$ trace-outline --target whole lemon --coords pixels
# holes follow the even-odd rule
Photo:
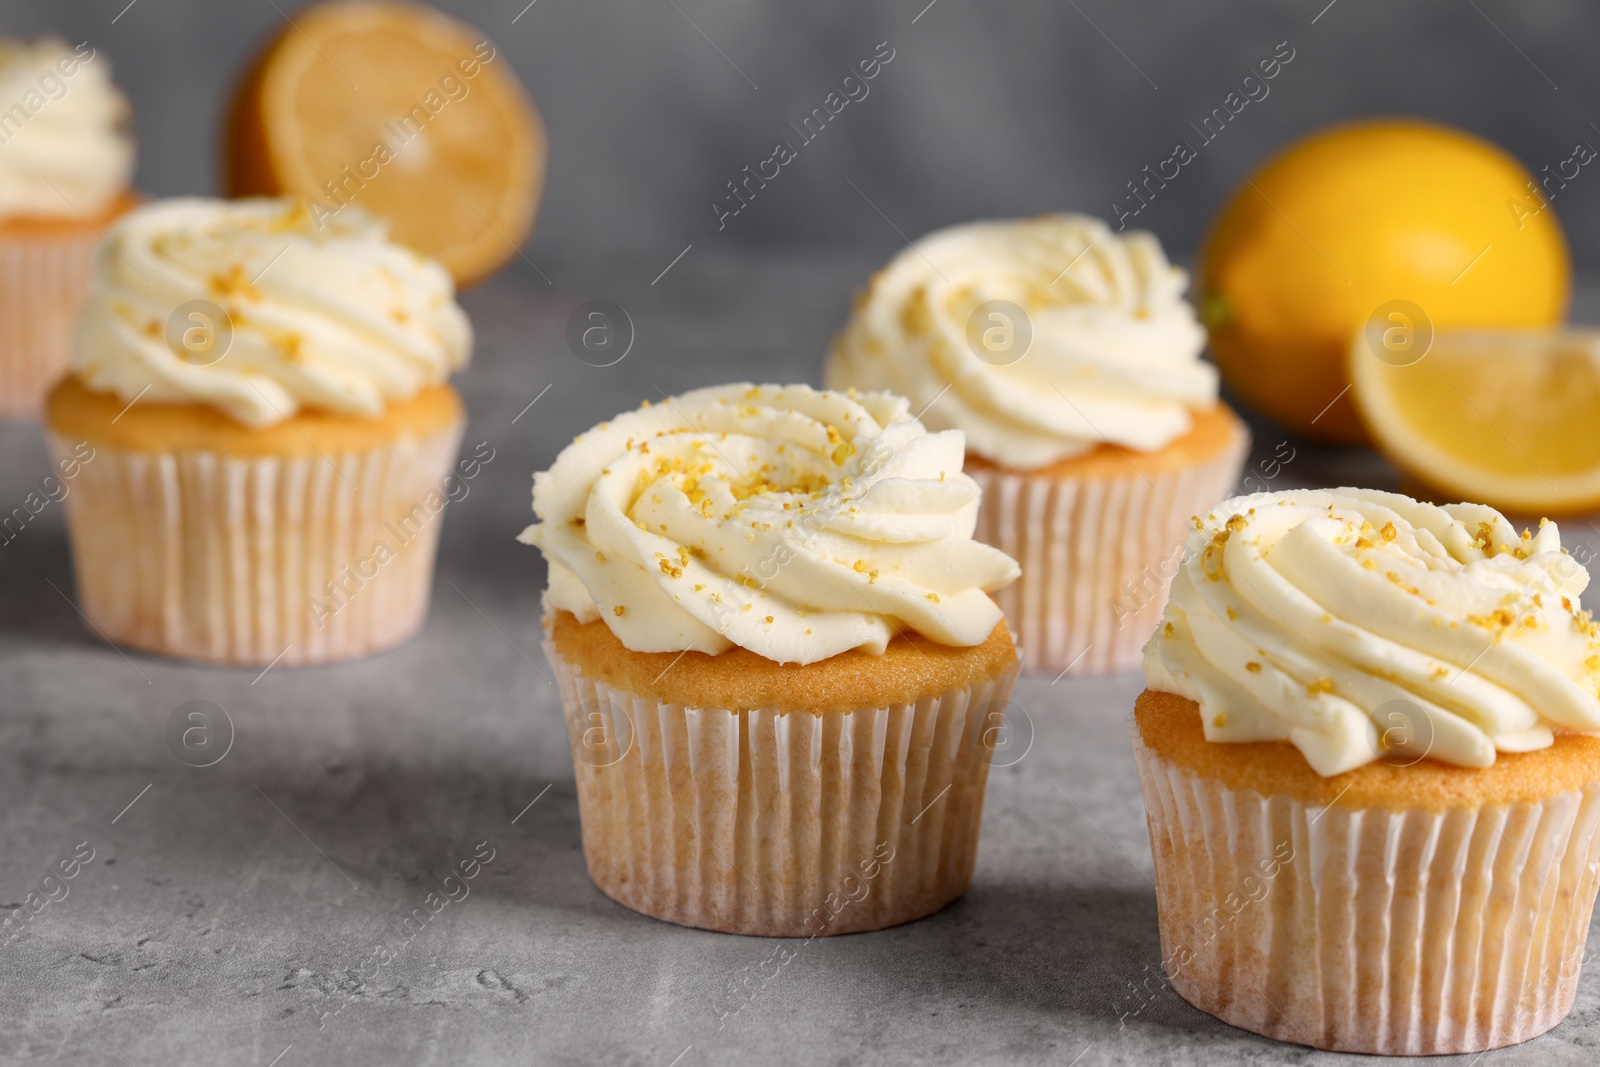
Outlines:
[[[1357,121],[1326,128],[1288,147],[1245,181],[1217,217],[1200,253],[1198,293],[1217,360],[1227,383],[1246,403],[1305,437],[1348,444],[1366,439],[1349,396],[1345,362],[1352,335],[1374,315],[1408,329],[1453,326],[1539,326],[1560,321],[1571,296],[1568,247],[1550,202],[1568,177],[1595,155],[1585,144],[1547,171],[1543,187],[1506,152],[1472,135],[1436,123],[1401,118]]]

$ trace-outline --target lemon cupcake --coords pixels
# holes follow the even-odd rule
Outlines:
[[[74,322],[87,296],[95,249],[105,228],[137,200],[129,190],[135,157],[127,101],[111,80],[109,61],[86,42],[75,48],[53,37],[30,42],[0,37],[0,416],[36,416],[48,389],[67,371]]]
[[[1368,489],[1266,493],[1229,500],[1196,521],[1160,627],[1146,649],[1147,690],[1137,701],[1132,730],[1155,861],[1164,974],[1185,1000],[1231,1024],[1279,1039],[1338,1051],[1406,1055],[1472,1053],[1525,1040],[1554,1027],[1571,1009],[1600,872],[1600,631],[1578,601],[1589,575],[1564,552],[1554,523],[1519,535],[1497,511],[1474,503],[1439,507]]]
[[[929,428],[966,431],[969,472],[984,490],[977,536],[1021,561],[1024,579],[999,595],[1028,669],[1086,674],[1132,669],[1156,621],[1187,518],[1229,492],[1239,477],[1249,441],[1242,422],[1217,399],[1217,373],[1199,358],[1205,336],[1183,294],[1187,275],[1169,264],[1154,236],[1138,230],[1119,236],[1097,220],[1079,215],[1052,215],[1030,220],[972,223],[937,232],[907,249],[874,277],[828,357],[825,379],[830,388],[886,389],[907,396]]]
[[[228,663],[316,663],[343,659],[393,646],[419,629],[425,615],[436,544],[464,419],[460,399],[445,379],[470,357],[471,330],[442,267],[388,241],[382,225],[354,211],[317,227],[301,207],[274,200],[223,201],[188,199],[158,202],[130,214],[109,233],[77,338],[72,372],[48,398],[47,429],[53,451],[83,460],[66,512],[83,609],[92,627],[112,641],[167,654]]]
[[[579,436],[533,484],[537,522],[521,535],[546,556],[545,650],[558,678],[573,744],[585,855],[592,878],[605,893],[630,908],[671,922],[739,933],[799,938],[881,928],[926,916],[962,895],[973,874],[988,759],[1019,664],[1000,610],[987,594],[1015,579],[1018,565],[999,551],[972,540],[980,489],[962,470],[963,441],[959,432],[928,433],[899,397],[748,384],[698,390],[618,417]]]

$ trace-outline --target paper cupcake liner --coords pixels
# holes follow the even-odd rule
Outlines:
[[[663,703],[617,689],[579,673],[548,640],[544,647],[559,684],[573,748],[585,855],[590,875],[600,889],[623,906],[665,921],[733,933],[781,937],[810,937],[880,929],[930,915],[963,895],[973,875],[989,759],[984,734],[998,725],[1016,676],[1016,667],[979,684],[907,704],[829,713],[724,710]]]
[[[0,233],[0,417],[37,417],[47,392],[67,371],[77,318],[87,298],[96,250],[101,238],[92,228],[80,232],[40,233]]]
[[[1338,1051],[1394,1055],[1466,1054],[1527,1040],[1555,1026],[1572,1007],[1600,871],[1600,784],[1531,803],[1443,811],[1323,808],[1240,790],[1195,775],[1146,748],[1135,725],[1133,736],[1154,855],[1164,974],[1183,999],[1228,1023],[1279,1040]]]
[[[1023,577],[995,595],[1015,635],[1025,670],[1055,673],[1072,666],[1075,677],[1131,670],[1140,664],[1142,648],[1158,624],[1172,576],[1177,572],[1189,520],[1228,495],[1237,482],[1249,447],[1249,434],[1241,426],[1234,442],[1207,463],[1181,470],[1143,475],[1129,467],[1125,475],[1110,478],[1070,479],[990,468],[968,469],[983,492],[975,538],[1002,550],[1020,563]]]
[[[186,658],[237,664],[313,664],[347,659],[398,645],[420,628],[426,612],[445,497],[441,484],[456,456],[462,425],[365,452],[303,458],[238,457],[198,451],[143,453],[98,446],[72,482],[65,504],[82,608],[92,628],[113,642]],[[47,435],[56,458],[71,456],[74,444],[52,432]]]

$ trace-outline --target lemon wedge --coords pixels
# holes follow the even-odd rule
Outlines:
[[[1374,442],[1398,468],[1451,499],[1479,502],[1522,515],[1572,515],[1600,509],[1600,330],[1456,330],[1429,336],[1426,325],[1399,314],[1392,321],[1372,324],[1355,336],[1349,352],[1349,372],[1357,408]]]

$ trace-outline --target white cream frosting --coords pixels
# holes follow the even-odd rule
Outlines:
[[[91,217],[104,213],[130,184],[135,156],[127,100],[112,81],[109,61],[86,43],[75,48],[56,38],[44,38],[32,43],[0,37],[0,216]]]
[[[272,425],[306,407],[355,416],[377,417],[391,401],[405,400],[466,364],[472,346],[472,329],[454,297],[454,282],[440,265],[388,240],[385,226],[353,207],[316,226],[303,206],[284,200],[175,199],[154,203],[123,217],[100,252],[90,303],[80,323],[72,367],[87,388],[145,402],[210,404],[253,428]],[[231,345],[219,360],[196,359],[170,339],[168,325],[178,308],[194,300],[210,301],[224,312],[233,332]]]
[[[1169,264],[1155,236],[1139,230],[1118,236],[1096,218],[1063,214],[1025,220],[971,223],[936,232],[907,248],[875,276],[829,356],[825,378],[829,388],[885,389],[908,397],[930,428],[963,428],[971,451],[1004,467],[1030,470],[1092,449],[1103,442],[1143,451],[1159,450],[1191,429],[1191,411],[1217,402],[1217,370],[1199,359],[1206,337],[1183,293],[1188,275]],[[980,305],[998,299],[1022,307],[1031,325],[1031,344],[1021,358],[1004,366],[978,356],[968,341],[968,322]]]
[[[972,646],[985,641],[1003,616],[986,592],[1006,586],[1020,574],[1014,560],[972,539],[981,491],[962,470],[964,443],[959,432],[930,433],[909,414],[907,400],[881,393],[851,396],[799,387],[739,384],[697,390],[617,417],[581,435],[534,479],[533,506],[539,520],[519,538],[540,548],[550,564],[546,608],[567,610],[583,621],[602,620],[628,649],[644,652],[698,651],[714,655],[737,645],[777,662],[807,664],[854,648],[880,655],[895,634],[912,630],[945,645]]]
[[[1408,765],[1425,757],[1463,766],[1488,767],[1498,751],[1526,751],[1551,745],[1555,731],[1600,731],[1600,630],[1579,603],[1588,572],[1562,550],[1554,522],[1520,535],[1497,510],[1476,504],[1430,505],[1397,494],[1346,488],[1257,494],[1227,500],[1195,524],[1162,623],[1144,651],[1148,687],[1180,694],[1199,703],[1207,739],[1220,742],[1290,740],[1318,773],[1328,777],[1381,758]]]

